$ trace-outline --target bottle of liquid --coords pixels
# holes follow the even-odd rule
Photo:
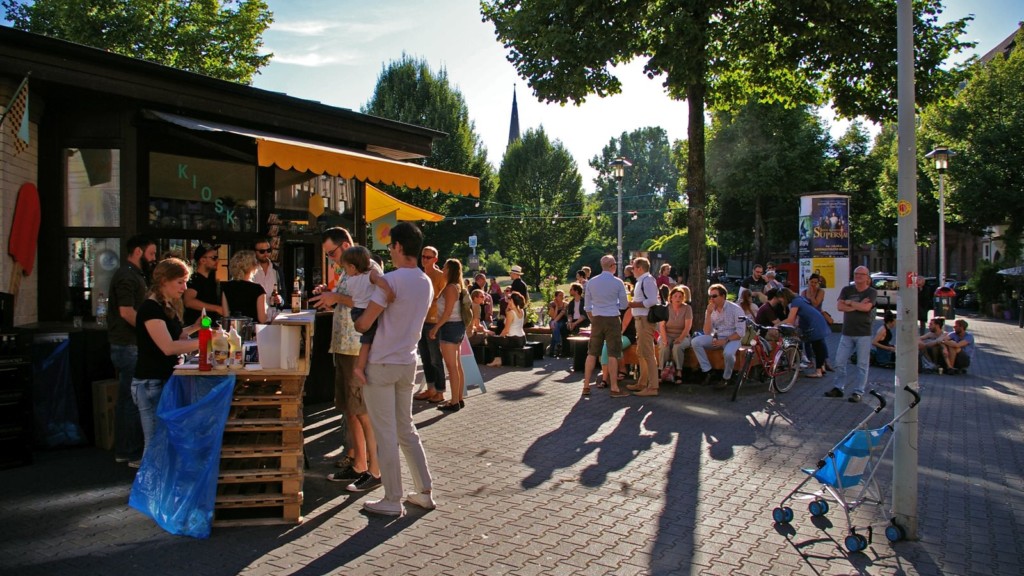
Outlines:
[[[219,328],[212,338],[213,359],[214,357],[213,366],[217,369],[227,369],[230,357],[230,346],[227,335],[222,328]]]
[[[293,291],[291,297],[291,311],[294,313],[298,313],[301,308],[301,291],[300,286],[299,279],[296,275],[293,285]]]
[[[97,324],[101,327],[107,327],[107,314],[108,300],[104,293],[100,292],[98,296],[96,306],[96,318]]]
[[[276,284],[275,282],[273,290],[270,296],[270,307],[275,307],[280,306],[282,301],[277,282]]]
[[[207,315],[204,307],[202,312],[201,321],[201,326],[198,337],[199,343],[198,357],[199,371],[210,371],[212,368],[212,349],[211,344],[212,336],[212,332],[210,328],[212,324],[211,320]]]
[[[244,363],[244,355],[241,338],[233,326],[228,334],[228,340],[230,351],[230,359],[229,366],[233,369],[239,369],[243,367]]]

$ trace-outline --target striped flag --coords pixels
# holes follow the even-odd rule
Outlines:
[[[15,93],[0,122],[0,127],[5,123],[14,140],[14,155],[16,156],[25,150],[29,144],[29,106],[28,97],[29,91],[28,78],[25,78]]]

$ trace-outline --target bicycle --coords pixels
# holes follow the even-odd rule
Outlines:
[[[748,332],[752,331],[750,344],[747,348],[742,367],[735,373],[736,382],[732,396],[732,401],[736,400],[739,390],[751,375],[753,357],[756,353],[763,371],[761,381],[767,376],[769,389],[783,394],[791,389],[799,375],[800,343],[797,330],[794,326],[783,324],[776,327],[758,325],[748,317],[743,317]],[[769,343],[768,334],[777,330],[778,336],[773,345]]]

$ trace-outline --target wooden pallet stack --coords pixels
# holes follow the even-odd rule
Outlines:
[[[241,377],[237,383],[224,433],[215,507],[214,526],[298,523],[302,521],[301,508],[303,497],[303,413],[302,392],[304,377],[281,377],[255,380]]]

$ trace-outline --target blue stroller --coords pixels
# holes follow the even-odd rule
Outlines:
[[[908,386],[903,389],[914,397],[912,403],[903,411],[882,427],[871,429],[867,427],[868,422],[887,405],[885,399],[874,390],[869,391],[879,402],[879,406],[841,441],[833,447],[814,469],[809,468],[801,469],[808,476],[795,489],[783,498],[772,514],[773,520],[778,524],[790,523],[794,519],[793,509],[785,504],[798,496],[812,499],[807,509],[812,517],[823,517],[830,509],[828,496],[841,506],[845,514],[849,534],[843,542],[850,553],[864,550],[871,541],[872,525],[867,526],[868,537],[858,533],[850,513],[862,504],[873,504],[881,508],[883,504],[882,496],[875,476],[878,465],[886,455],[895,437],[890,434],[902,417],[920,402],[920,395]],[[892,519],[884,531],[889,542],[901,541],[906,535],[903,528]],[[803,488],[814,480],[821,484],[821,490],[809,491]]]

